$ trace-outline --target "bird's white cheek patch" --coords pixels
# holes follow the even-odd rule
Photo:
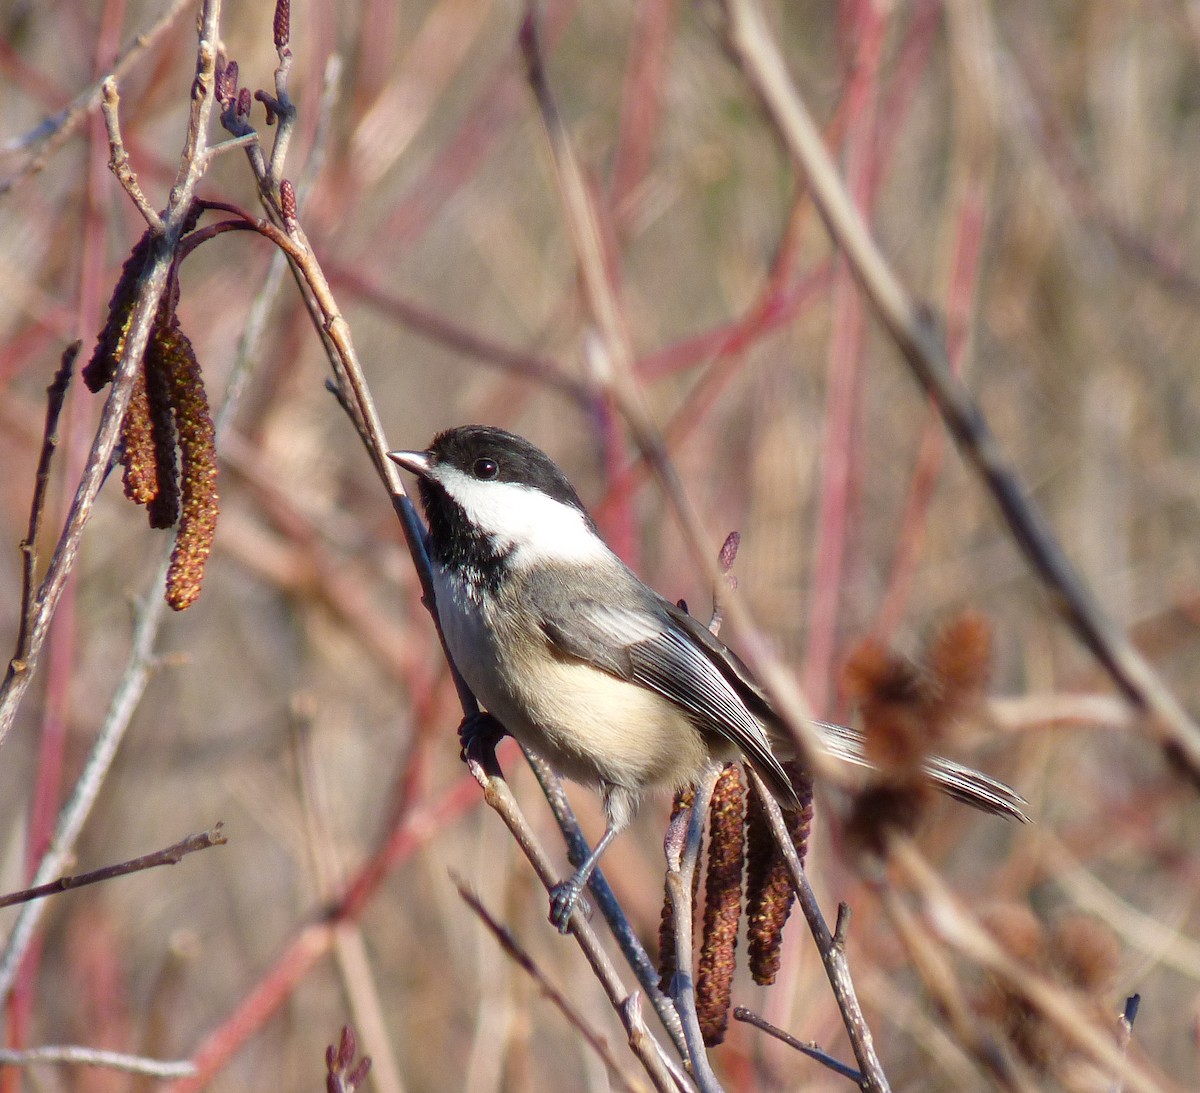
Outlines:
[[[517,483],[492,481],[482,482],[453,467],[439,467],[435,475],[447,492],[462,508],[471,522],[494,541],[501,552],[512,552],[511,563],[521,566],[547,561],[585,562],[611,557],[609,550],[589,528],[583,514],[576,509],[553,499],[540,491]]]

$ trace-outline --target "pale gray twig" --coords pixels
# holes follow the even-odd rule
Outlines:
[[[48,1045],[42,1047],[20,1050],[0,1048],[0,1066],[14,1066],[27,1067],[41,1064],[78,1065],[94,1066],[165,1079],[188,1078],[196,1073],[196,1066],[190,1061],[164,1061],[128,1054],[73,1045]]]
[[[711,1068],[697,1014],[693,968],[693,878],[699,863],[704,827],[718,772],[714,770],[707,773],[696,786],[689,812],[685,838],[681,847],[669,834],[666,849],[667,866],[666,883],[672,906],[675,940],[675,970],[672,993],[684,1030],[693,1075],[703,1093],[720,1093],[722,1087]]]
[[[827,1053],[816,1044],[803,1042],[744,1007],[734,1007],[733,1014],[735,1020],[750,1024],[818,1062],[827,1068],[858,1084],[861,1080],[861,1074],[853,1068],[847,1066]]]
[[[164,231],[163,220],[150,204],[140,186],[133,168],[121,134],[119,118],[119,93],[116,79],[111,76],[103,80],[101,110],[105,122],[110,149],[109,167],[152,230],[159,235]]]

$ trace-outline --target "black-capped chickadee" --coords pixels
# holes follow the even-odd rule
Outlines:
[[[783,807],[796,806],[796,794],[776,755],[794,751],[788,732],[744,664],[702,625],[641,582],[604,543],[578,495],[555,462],[525,439],[494,427],[471,425],[440,432],[427,450],[390,452],[391,459],[416,474],[427,519],[437,614],[454,664],[481,703],[515,738],[569,779],[600,788],[608,826],[586,862],[552,893],[552,920],[564,932],[575,903],[605,848],[631,820],[646,789],[687,787],[731,759],[744,758],[762,776]],[[927,764],[928,775],[942,790],[982,810],[1025,820],[1022,798],[1002,783],[948,760],[933,758]],[[817,722],[830,753],[854,764],[865,764],[861,738],[852,729]]]

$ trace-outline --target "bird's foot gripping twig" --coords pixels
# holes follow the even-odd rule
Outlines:
[[[465,763],[469,752],[485,752],[494,751],[501,739],[508,734],[502,723],[488,712],[478,711],[472,715],[464,718],[457,731],[461,747],[460,757]]]

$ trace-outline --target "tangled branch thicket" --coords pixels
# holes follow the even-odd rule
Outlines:
[[[0,691],[5,892],[112,865],[222,822],[229,841],[182,862],[3,911],[0,977],[7,1036],[0,1081],[18,1089],[18,1067],[77,1066],[79,1088],[109,1088],[114,1067],[192,1088],[567,1089],[606,1079],[625,1089],[723,1088],[1172,1090],[1197,1085],[1197,707],[1197,398],[1200,25],[1190,9],[855,0],[828,5],[550,0],[534,9],[450,1],[317,4],[72,0],[0,10],[0,604],[13,658]],[[613,546],[662,593],[714,614],[781,703],[843,720],[859,709],[881,777],[848,785],[817,768],[815,804],[792,833],[807,867],[769,840],[784,822],[726,774],[708,851],[674,858],[666,890],[709,936],[690,953],[661,909],[668,802],[653,803],[603,861],[610,886],[564,939],[547,924],[544,889],[568,872],[561,834],[599,836],[599,807],[505,745],[468,747],[465,769],[452,731],[473,703],[449,670],[423,600],[420,525],[384,452],[463,421],[492,421],[531,436],[565,466]],[[919,772],[932,745],[1019,787],[1036,822],[1021,828],[931,798]],[[734,550],[714,547],[731,527],[741,531],[737,597],[723,591]],[[680,804],[674,849],[701,835]],[[798,905],[779,946],[776,926],[799,879]],[[766,1018],[726,1021],[728,1000]],[[79,341],[87,384],[68,383]],[[771,1024],[815,1050],[764,1038]],[[743,822],[753,851],[743,885]]]

